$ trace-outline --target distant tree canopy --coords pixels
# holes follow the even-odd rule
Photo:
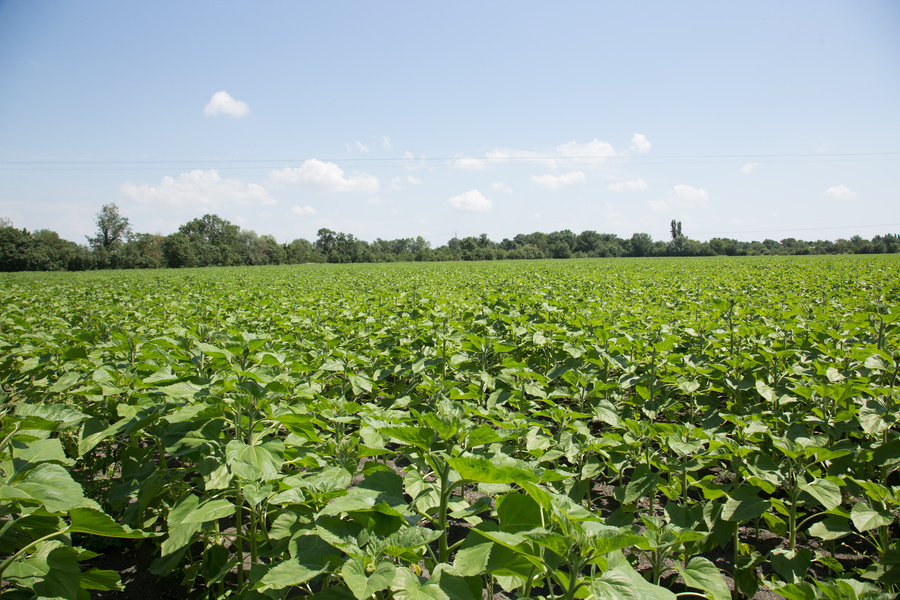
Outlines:
[[[96,215],[97,232],[82,245],[62,239],[54,232],[45,229],[32,232],[15,228],[9,219],[0,216],[0,271],[171,268],[216,266],[415,261],[483,260],[610,257],[727,256],[874,253],[900,253],[900,237],[896,234],[877,235],[870,240],[855,235],[849,239],[805,241],[792,238],[746,242],[728,238],[713,238],[706,242],[689,239],[683,232],[681,221],[671,220],[671,240],[653,240],[648,233],[634,233],[630,238],[589,230],[576,234],[569,230],[521,234],[494,243],[487,234],[451,239],[444,245],[434,249],[423,237],[367,242],[347,233],[320,228],[314,241],[299,238],[287,243],[279,243],[273,236],[242,229],[217,215],[207,214],[181,225],[177,231],[167,236],[133,232],[128,219],[120,214],[116,204],[106,204]]]

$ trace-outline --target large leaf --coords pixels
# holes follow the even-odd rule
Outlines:
[[[806,577],[813,558],[812,552],[806,549],[797,548],[793,551],[780,548],[776,548],[769,554],[769,559],[773,569],[788,583],[799,583]]]
[[[650,470],[646,465],[641,465],[634,469],[631,480],[627,484],[622,502],[626,504],[630,504],[653,491],[662,479],[659,474]]]
[[[296,559],[289,559],[285,561],[269,568],[261,575],[253,586],[253,588],[259,591],[272,590],[281,590],[290,587],[302,584],[322,573],[325,569],[311,569],[301,564]]]
[[[622,570],[614,568],[604,571],[600,577],[596,577],[590,581],[590,589],[595,598],[606,600],[639,600],[643,597],[627,574]]]
[[[450,600],[450,596],[437,584],[423,582],[421,578],[407,568],[397,568],[391,587],[394,597],[398,600]]]
[[[201,503],[197,497],[188,491],[173,507],[169,512],[167,521],[169,537],[161,544],[162,556],[169,555],[181,549],[191,542],[194,534],[201,529],[203,523],[232,515],[236,511],[235,507],[230,501],[223,499],[208,500]]]
[[[21,481],[10,486],[0,486],[0,500],[7,498],[27,498],[27,504],[43,504],[46,509],[51,512],[64,512],[80,506],[86,506],[92,503],[84,498],[82,487],[73,480],[69,474],[62,466],[52,463],[42,463],[27,472]]]
[[[750,521],[760,516],[770,508],[772,502],[759,498],[756,488],[749,486],[742,486],[732,492],[722,511],[722,518],[728,521],[732,521],[742,523]]]
[[[377,592],[387,589],[394,579],[396,568],[391,562],[383,561],[371,566],[371,572],[367,571],[366,564],[361,558],[350,558],[343,565],[340,572],[342,578],[358,600],[366,600]]]
[[[474,457],[451,457],[446,460],[453,469],[457,471],[463,479],[481,483],[508,484],[526,481],[531,482],[536,482],[540,479],[532,472],[512,466],[497,467],[490,460]]]
[[[692,557],[685,567],[676,568],[682,576],[687,586],[708,592],[714,600],[730,600],[731,593],[719,569],[708,559],[701,557]]]
[[[893,514],[889,511],[881,509],[875,509],[866,502],[862,501],[854,503],[851,512],[851,519],[854,525],[861,533],[878,527],[889,526],[894,520]]]
[[[514,533],[533,529],[542,526],[541,509],[534,499],[529,496],[518,493],[511,493],[501,496],[497,501],[497,515],[501,531]]]
[[[642,575],[635,570],[628,562],[621,551],[616,551],[607,555],[608,570],[614,570],[618,573],[628,578],[634,588],[635,594],[634,598],[638,600],[676,600],[676,595],[666,589],[652,584],[645,580]]]
[[[839,487],[835,482],[823,478],[819,478],[808,484],[805,483],[800,485],[800,489],[814,497],[827,510],[832,510],[841,504],[841,492]]]
[[[284,461],[284,443],[279,440],[272,440],[256,445],[249,445],[239,440],[231,440],[226,447],[226,462],[234,474],[246,480],[264,482],[275,478],[279,473]]]
[[[814,536],[824,540],[834,540],[845,536],[851,533],[848,520],[842,517],[830,516],[821,521],[814,524],[809,528],[809,533]]]
[[[156,533],[133,530],[129,527],[118,523],[102,511],[92,508],[75,508],[70,511],[71,523],[68,531],[84,533],[106,537],[133,539],[139,539],[156,536]]]
[[[416,447],[426,451],[430,449],[433,440],[437,434],[433,429],[421,427],[386,427],[379,430],[382,435],[386,435],[402,442]]]

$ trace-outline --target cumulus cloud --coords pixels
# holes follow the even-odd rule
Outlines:
[[[750,174],[761,166],[761,163],[755,162],[750,162],[752,163],[747,163],[742,166],[740,171],[744,174]]]
[[[841,184],[841,185],[831,187],[826,190],[823,195],[828,198],[841,201],[854,201],[858,199],[858,195],[845,185]]]
[[[648,141],[645,135],[639,133],[635,133],[632,138],[630,150],[639,153],[645,153],[649,152],[652,148],[652,144]]]
[[[572,141],[557,146],[556,152],[559,156],[559,160],[563,163],[571,161],[576,162],[580,164],[586,162],[594,164],[598,164],[603,162],[617,154],[612,145],[607,142],[596,139],[585,143],[579,143]]]
[[[121,186],[122,193],[131,198],[141,202],[167,205],[177,208],[202,207],[207,210],[230,204],[253,205],[273,205],[277,203],[263,186],[253,183],[248,183],[238,179],[226,179],[221,177],[216,169],[209,170],[194,170],[188,173],[183,173],[176,178],[165,176],[157,187],[141,182],[127,182]]]
[[[382,148],[388,150],[392,149],[392,146],[391,141],[389,136],[383,136],[382,141]]]
[[[504,182],[500,181],[498,182],[493,182],[491,185],[491,190],[496,192],[509,193],[513,192],[512,188]]]
[[[608,186],[607,190],[614,192],[639,191],[643,191],[648,189],[647,183],[641,179],[636,180],[632,180],[613,183]]]
[[[291,183],[304,183],[313,185],[326,191],[337,192],[364,192],[373,193],[379,191],[379,182],[377,178],[365,173],[355,173],[349,176],[345,176],[344,171],[337,164],[321,161],[317,159],[308,159],[300,167],[292,168],[288,167],[274,170],[270,173],[274,179]]]
[[[546,189],[556,189],[575,184],[582,183],[587,180],[584,173],[579,171],[572,172],[560,175],[554,175],[550,174],[538,176],[532,176],[531,179],[538,185]]]
[[[458,155],[455,159],[450,162],[450,166],[453,168],[465,170],[481,170],[486,167],[485,160]]]
[[[301,207],[301,206],[296,205],[291,208],[290,212],[291,216],[296,217],[302,217],[311,216],[316,214],[316,210],[310,206],[306,205]]]
[[[652,210],[656,212],[675,210],[689,210],[706,207],[708,203],[708,194],[703,188],[695,188],[684,184],[680,184],[673,187],[668,193],[664,200],[649,201],[649,204]]]
[[[478,190],[475,189],[459,195],[450,197],[448,201],[450,205],[457,209],[462,211],[481,212],[486,212],[491,210],[492,206],[492,202],[488,199]]]
[[[208,116],[215,116],[221,113],[237,118],[244,116],[249,112],[249,106],[245,102],[234,99],[227,91],[217,91],[211,98],[209,102],[205,107],[203,113]]]

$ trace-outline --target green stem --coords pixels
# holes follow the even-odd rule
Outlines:
[[[238,558],[237,569],[237,584],[239,589],[243,588],[244,580],[243,542],[244,535],[242,531],[243,509],[243,497],[240,488],[238,488],[236,499],[236,510],[235,514],[236,518],[235,524],[236,532],[235,540],[236,544]]]

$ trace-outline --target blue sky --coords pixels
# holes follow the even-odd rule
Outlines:
[[[893,1],[839,2],[320,2],[148,2],[0,0],[0,215],[29,230],[49,228],[78,243],[94,231],[94,216],[102,204],[115,202],[137,232],[169,234],[190,219],[210,212],[283,242],[302,237],[313,241],[322,226],[370,240],[422,236],[438,246],[454,236],[487,234],[494,240],[534,231],[593,230],[627,236],[640,231],[665,240],[670,219],[679,219],[688,237],[831,239],[900,231],[900,3]]]

